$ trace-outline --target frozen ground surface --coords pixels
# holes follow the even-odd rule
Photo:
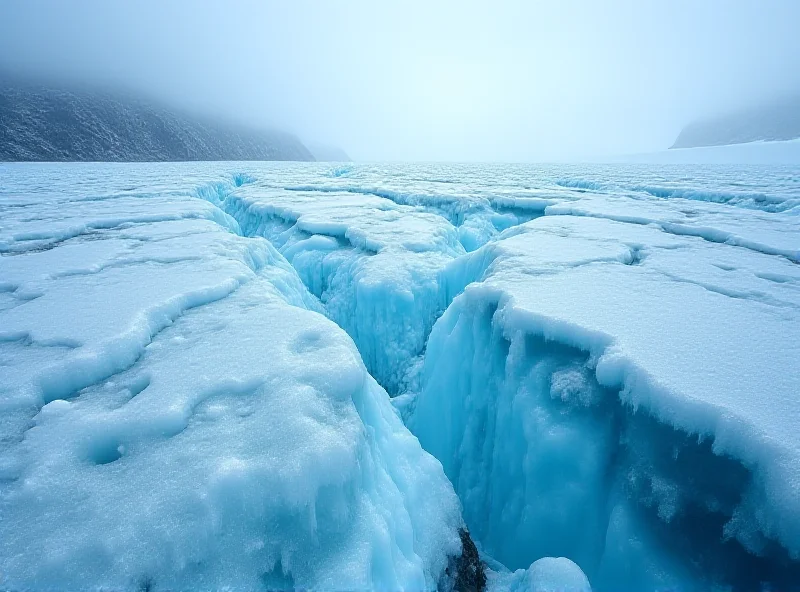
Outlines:
[[[553,590],[800,590],[800,168],[788,166],[592,165],[342,165],[270,163],[188,163],[184,164],[0,165],[0,587],[12,589],[94,588],[117,589],[465,589],[471,544],[462,543],[465,525],[481,556],[490,590]]]
[[[661,164],[706,164],[773,165],[787,165],[800,166],[800,139],[777,141],[757,141],[738,144],[662,150],[658,152],[628,155],[617,157],[613,162]]]

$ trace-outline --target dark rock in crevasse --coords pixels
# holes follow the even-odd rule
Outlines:
[[[486,587],[485,565],[480,559],[477,548],[466,528],[460,528],[459,533],[462,544],[462,554],[458,557],[452,559],[446,571],[449,582],[454,592],[483,592]]]

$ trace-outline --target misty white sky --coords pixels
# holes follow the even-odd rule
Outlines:
[[[359,160],[433,160],[542,161],[657,150],[670,146],[684,122],[710,114],[723,113],[755,102],[800,91],[800,0],[496,0],[492,2],[324,0],[203,2],[198,0],[88,1],[1,0],[0,5],[0,68],[37,75],[57,74],[63,78],[120,84],[179,106],[292,131],[304,139],[338,144]]]

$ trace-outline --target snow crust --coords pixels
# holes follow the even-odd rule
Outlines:
[[[72,216],[83,220],[84,233],[47,250],[30,249],[0,258],[0,275],[12,300],[0,316],[2,363],[2,448],[0,452],[0,568],[3,586],[12,589],[220,589],[229,585],[238,589],[434,589],[450,557],[459,554],[459,504],[437,461],[424,452],[393,411],[385,391],[369,376],[350,337],[320,313],[321,307],[286,260],[263,238],[241,238],[216,222],[190,213],[212,211],[207,203],[185,196],[156,222],[150,199],[137,198],[138,207],[114,208],[114,198],[91,206],[58,204],[66,225]],[[54,204],[33,193],[3,232],[11,247],[21,247],[16,228],[41,215],[41,246],[60,232],[46,223]],[[89,238],[110,209],[118,225],[98,238]],[[119,180],[100,171],[99,182],[113,184]]]
[[[580,568],[567,558],[562,557],[556,558],[546,557],[536,561],[526,570],[521,569],[512,573],[506,571],[490,572],[490,588],[507,590],[511,592],[591,592],[590,584]]]
[[[459,531],[466,523],[486,565],[489,588],[498,590],[757,589],[765,582],[784,590],[800,582],[800,374],[796,369],[800,340],[800,186],[795,168],[614,165],[348,165],[250,163],[0,166],[0,522],[0,585],[21,588],[95,585],[118,589],[222,588],[432,589],[452,581],[454,560],[462,552]]]

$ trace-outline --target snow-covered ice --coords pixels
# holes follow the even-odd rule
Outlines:
[[[431,589],[461,584],[467,526],[484,563],[490,590],[619,590],[800,589],[800,199],[800,170],[784,166],[556,165],[331,165],[288,163],[189,163],[181,164],[0,165],[0,587],[151,589]]]
[[[188,195],[171,197],[172,208],[160,215],[160,198],[109,198],[104,200],[55,203],[32,194],[25,205],[6,209],[3,228],[8,254],[0,260],[7,307],[0,319],[3,372],[0,548],[2,584],[14,589],[52,588],[245,589],[298,587],[320,589],[434,589],[450,557],[460,554],[458,502],[439,465],[402,425],[382,388],[368,375],[350,337],[320,313],[322,308],[287,262],[265,239],[239,237],[212,206]],[[83,229],[65,240],[58,224],[47,223],[59,213],[72,225],[79,217]],[[35,243],[29,228],[39,216],[44,219]],[[104,223],[113,211],[115,226]]]
[[[591,592],[591,587],[586,577],[577,565],[565,557],[544,557],[534,562],[527,570],[520,569],[510,573],[506,570],[490,571],[489,588],[494,589],[501,589],[510,592]]]
[[[619,156],[610,160],[614,162],[661,164],[735,164],[758,165],[800,165],[800,139],[792,140],[768,141],[757,141],[735,144],[663,150],[659,152]]]

